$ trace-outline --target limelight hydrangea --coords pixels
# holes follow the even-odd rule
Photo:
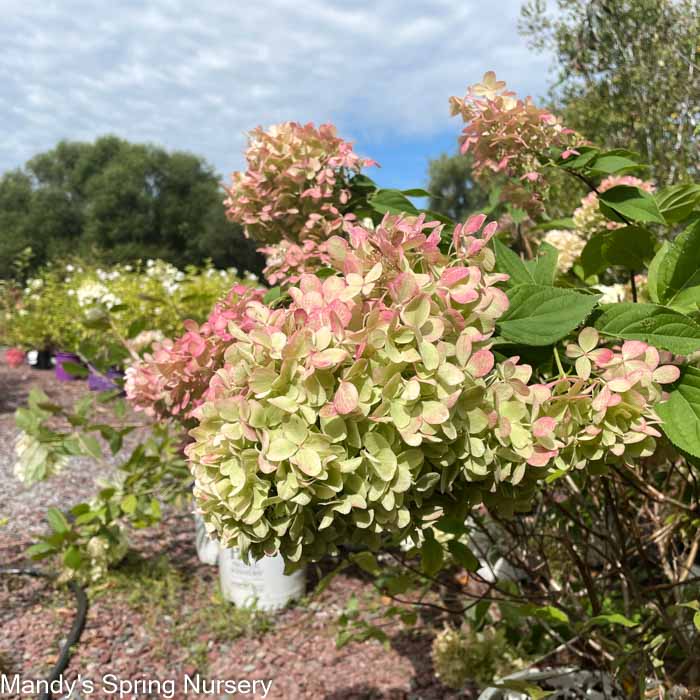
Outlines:
[[[200,326],[192,320],[185,322],[186,333],[174,341],[168,340],[153,343],[153,350],[126,370],[125,391],[134,408],[152,416],[176,417],[187,425],[191,424],[192,411],[204,400],[213,374],[223,363],[223,354],[232,337],[227,328],[229,322],[236,322],[241,329],[252,327],[252,322],[245,317],[248,301],[262,299],[263,291],[239,284],[233,287],[225,300],[217,304],[205,323]]]
[[[255,317],[255,327],[245,330],[229,325],[235,341],[225,353],[226,364],[211,383],[211,399],[194,412],[201,424],[190,432],[195,441],[186,448],[196,481],[195,494],[207,524],[225,545],[235,544],[257,557],[279,550],[291,561],[322,556],[340,541],[378,542],[381,534],[414,527],[413,514],[439,485],[448,465],[465,463],[470,454],[467,414],[479,405],[494,358],[488,346],[497,319],[507,307],[506,295],[494,285],[505,277],[491,272],[495,259],[486,244],[496,229],[493,223],[477,238],[484,216],[474,217],[454,231],[455,256],[446,258],[439,250],[441,227],[437,222],[388,216],[374,233],[358,226],[349,229],[349,242],[337,237],[328,242],[331,262],[339,274],[322,280],[307,274],[289,292],[293,301],[288,308],[270,309],[258,302],[249,303],[249,317]]]
[[[318,242],[308,239],[298,244],[286,241],[257,249],[266,256],[266,266],[262,273],[271,285],[280,285],[297,284],[302,274],[313,273],[330,264],[330,258],[327,249],[328,245],[327,241]]]
[[[294,122],[284,122],[266,131],[259,127],[250,134],[249,146],[246,152],[247,171],[233,173],[231,185],[225,189],[229,195],[225,202],[229,219],[242,225],[248,236],[263,243],[277,243],[283,240],[299,242],[309,238],[322,240],[341,230],[344,218],[340,208],[349,201],[348,178],[375,163],[354,153],[351,144],[336,135],[335,126],[324,124],[317,128],[310,123],[305,125]]]
[[[564,229],[554,229],[546,232],[542,240],[555,248],[558,252],[557,267],[561,273],[567,273],[578,259],[586,245],[586,240],[576,231]]]
[[[470,86],[464,98],[450,97],[450,111],[453,116],[460,115],[466,124],[460,137],[461,153],[471,152],[474,160],[474,173],[478,178],[489,172],[502,173],[513,180],[522,182],[522,188],[509,183],[507,202],[515,199],[525,209],[536,210],[541,207],[542,193],[547,188],[541,174],[539,156],[553,147],[563,148],[562,156],[567,157],[576,153],[575,147],[583,141],[573,130],[564,127],[554,115],[536,106],[530,97],[523,100],[516,98],[514,93],[506,89],[506,82],[497,80],[494,71],[489,71],[484,76],[481,83]]]
[[[189,433],[194,440],[186,449],[195,479],[194,494],[209,530],[226,546],[236,545],[256,558],[279,551],[291,562],[322,557],[342,542],[378,546],[386,535],[406,537],[438,517],[446,498],[504,509],[527,505],[535,482],[551,468],[566,469],[633,459],[652,453],[658,420],[651,406],[661,398],[660,384],[676,380],[677,367],[659,367],[659,352],[643,343],[628,342],[618,351],[597,348],[598,334],[587,328],[567,352],[576,363],[576,375],[545,383],[530,383],[533,369],[514,358],[496,366],[488,344],[497,320],[507,308],[507,298],[495,285],[505,277],[493,273],[493,252],[484,246],[496,230],[492,223],[476,237],[485,217],[474,217],[454,231],[454,255],[449,258],[439,252],[440,224],[422,219],[388,216],[374,233],[355,225],[349,231],[350,242],[336,237],[329,242],[330,261],[339,274],[322,280],[307,274],[290,291],[290,307],[272,309],[257,301],[247,303],[248,328],[228,324],[233,340],[224,357],[225,365],[211,380],[207,401],[193,412],[200,424]]]
[[[579,207],[574,211],[573,216],[574,225],[581,235],[587,239],[595,234],[624,227],[625,224],[607,219],[600,210],[597,192],[591,192],[582,199]],[[601,181],[597,188],[598,192],[604,192],[616,186],[623,185],[637,187],[649,193],[653,192],[655,188],[652,182],[642,180],[633,176],[609,176]]]

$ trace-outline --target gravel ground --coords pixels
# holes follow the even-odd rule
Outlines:
[[[357,572],[337,576],[320,598],[260,619],[239,618],[241,613],[218,599],[217,569],[200,564],[195,554],[192,520],[188,513],[167,512],[160,526],[133,534],[131,558],[139,568],[138,580],[118,571],[102,590],[91,591],[87,626],[70,662],[66,679],[94,680],[96,690],[73,696],[84,698],[119,698],[103,685],[106,673],[127,681],[141,680],[142,685],[123,697],[156,698],[224,698],[263,697],[262,691],[226,695],[226,689],[214,690],[209,685],[198,693],[185,686],[185,675],[211,683],[217,680],[272,680],[268,699],[375,700],[453,700],[476,697],[470,692],[456,693],[442,686],[433,673],[429,652],[433,634],[428,625],[416,630],[405,629],[397,622],[385,629],[391,639],[387,645],[373,640],[335,648],[336,619],[351,594],[364,601],[375,595],[370,585]],[[54,401],[70,402],[85,392],[85,382],[57,383],[51,372],[9,368],[0,363],[0,523],[4,517],[10,521],[0,528],[0,566],[24,563],[23,550],[43,527],[44,512],[51,505],[65,508],[93,494],[96,480],[108,476],[111,470],[76,459],[58,479],[29,488],[22,486],[12,474],[15,408],[23,403],[31,386],[40,386]],[[71,594],[51,588],[45,581],[0,575],[0,672],[20,674],[22,678],[42,678],[49,670],[75,613]],[[174,695],[164,681],[175,680]]]

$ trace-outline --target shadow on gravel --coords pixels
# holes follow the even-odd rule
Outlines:
[[[26,383],[26,379],[23,375],[13,376],[12,373],[0,373],[0,414],[13,413],[17,408],[25,403],[27,396]]]

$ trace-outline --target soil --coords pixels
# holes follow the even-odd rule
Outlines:
[[[367,640],[336,648],[337,619],[352,594],[360,601],[376,600],[376,593],[361,573],[350,569],[336,577],[318,599],[310,599],[271,616],[241,615],[219,599],[217,569],[198,562],[191,514],[167,510],[159,526],[134,533],[129,561],[137,575],[130,579],[129,569],[114,574],[102,588],[91,589],[87,624],[64,677],[81,681],[71,698],[120,698],[109,682],[125,681],[123,698],[223,698],[264,697],[260,683],[255,694],[243,685],[234,693],[218,680],[273,681],[266,696],[273,699],[377,700],[446,700],[477,697],[475,690],[453,691],[442,685],[433,673],[429,650],[436,627],[429,622],[409,628],[396,621],[384,628],[389,641]],[[67,508],[94,493],[98,480],[108,477],[114,466],[110,461],[100,466],[85,460],[73,460],[60,477],[27,488],[12,473],[14,442],[17,434],[13,414],[33,385],[42,388],[54,402],[70,403],[88,391],[84,381],[58,382],[51,371],[9,368],[0,359],[0,524],[0,567],[31,565],[23,551],[43,530],[47,507]],[[19,674],[23,680],[46,677],[76,613],[73,596],[45,580],[0,573],[0,673]],[[200,680],[199,693],[194,680],[185,687],[185,676]],[[3,697],[27,698],[35,695],[22,693]],[[86,679],[94,682],[92,693]]]

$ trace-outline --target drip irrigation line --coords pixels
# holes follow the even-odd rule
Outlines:
[[[78,643],[86,622],[88,606],[88,598],[81,584],[71,580],[68,584],[76,599],[77,609],[71,628],[62,647],[58,658],[46,680],[49,690],[39,696],[39,700],[54,700],[50,688],[52,683],[58,679],[67,666],[71,655],[71,647]],[[17,575],[23,575],[38,578],[53,579],[52,575],[35,568],[9,567],[0,567],[0,574]]]

